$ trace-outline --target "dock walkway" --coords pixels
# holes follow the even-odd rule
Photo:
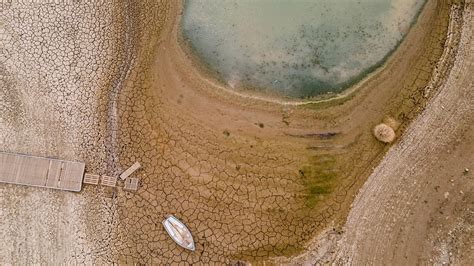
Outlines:
[[[0,152],[0,182],[6,183],[42,187],[76,192],[81,191],[85,168],[85,163],[46,158],[12,153]]]

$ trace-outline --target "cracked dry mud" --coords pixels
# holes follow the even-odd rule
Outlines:
[[[134,175],[140,179],[140,189],[135,193],[97,186],[87,186],[78,194],[9,185],[0,185],[0,237],[9,245],[0,249],[0,263],[156,263],[230,263],[239,260],[258,262],[273,256],[289,255],[303,250],[307,241],[332,222],[339,224],[344,221],[354,196],[388,148],[371,137],[371,128],[386,116],[394,117],[402,123],[399,135],[424,107],[429,98],[425,90],[431,79],[436,64],[445,51],[451,1],[429,1],[405,40],[380,71],[373,75],[348,97],[333,102],[302,105],[284,104],[231,94],[206,77],[177,36],[181,3],[177,1],[85,1],[68,3],[15,1],[1,3],[0,104],[0,146],[2,150],[85,161],[89,173],[116,175],[137,160],[144,166]],[[174,214],[190,227],[196,242],[196,252],[190,253],[178,248],[165,233],[160,221],[168,214]],[[451,61],[446,59],[446,66],[436,69],[442,77],[449,72]],[[450,52],[454,54],[458,41],[455,37]],[[437,93],[435,85],[430,94]]]
[[[327,230],[315,239],[307,252],[289,259],[280,258],[279,263],[297,264],[322,262],[335,264],[376,265],[392,264],[409,265],[425,264],[448,265],[470,265],[474,258],[473,205],[474,181],[471,170],[474,157],[474,127],[474,95],[472,74],[474,70],[473,19],[473,5],[471,4],[458,11],[452,12],[452,23],[457,21],[463,25],[454,64],[449,75],[443,79],[442,86],[423,112],[416,118],[399,141],[390,150],[365,183],[354,202],[344,227],[334,230]]]

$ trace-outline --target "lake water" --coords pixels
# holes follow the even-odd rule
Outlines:
[[[209,68],[233,89],[248,88],[292,97],[301,98],[316,96],[330,92],[338,92],[358,81],[383,62],[384,60],[403,38],[426,0],[195,0],[186,0],[182,21],[182,31],[184,39],[189,41],[190,46]]]

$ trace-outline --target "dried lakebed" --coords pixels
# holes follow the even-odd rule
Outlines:
[[[369,78],[354,95],[334,102],[300,106],[280,104],[241,97],[218,88],[211,78],[201,73],[178,41],[179,22],[182,5],[176,1],[144,1],[132,5],[76,2],[71,5],[62,5],[10,3],[1,9],[7,55],[1,62],[2,85],[0,91],[4,111],[0,116],[0,141],[4,150],[85,161],[89,172],[112,175],[139,160],[143,167],[136,172],[142,183],[137,193],[87,186],[79,195],[8,185],[0,186],[1,221],[0,237],[13,245],[0,249],[0,262],[26,264],[46,262],[67,263],[229,263],[237,260],[262,261],[277,255],[290,255],[304,250],[306,243],[329,224],[344,222],[354,195],[389,148],[372,138],[371,128],[388,115],[402,122],[399,135],[424,107],[430,95],[425,91],[439,58],[443,56],[452,1],[427,1],[407,36],[385,64],[383,70]],[[164,216],[171,213],[187,224],[195,239],[197,252],[184,253],[169,239],[160,223]],[[430,93],[436,94],[438,87],[434,86]]]

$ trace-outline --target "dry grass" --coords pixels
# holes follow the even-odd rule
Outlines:
[[[393,128],[386,124],[382,123],[374,127],[374,129],[373,132],[375,137],[380,141],[386,143],[391,143],[395,139],[396,135],[393,129]]]

